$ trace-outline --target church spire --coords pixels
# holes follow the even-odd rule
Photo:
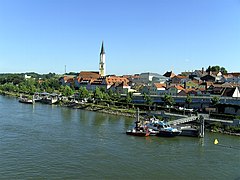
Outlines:
[[[105,76],[106,74],[106,70],[105,57],[105,53],[103,44],[103,40],[102,42],[100,54],[99,70],[99,72],[101,76]]]
[[[100,54],[105,54],[104,45],[103,44],[103,40],[102,43],[101,50]]]

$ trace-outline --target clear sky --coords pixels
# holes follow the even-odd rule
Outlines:
[[[103,40],[106,54],[106,67],[107,74],[115,74],[120,75],[147,72],[163,73],[172,70],[176,73],[198,69],[206,68],[210,65],[217,65],[225,67],[229,72],[240,72],[240,0],[0,0],[0,73],[14,72],[63,73],[66,65],[68,71],[79,72],[85,70],[93,70],[98,71],[101,44]]]

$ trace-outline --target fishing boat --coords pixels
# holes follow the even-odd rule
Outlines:
[[[156,136],[167,137],[173,137],[177,136],[181,134],[181,130],[179,130],[176,128],[170,126],[170,125],[163,121],[161,121],[155,117],[151,118],[150,119],[147,123],[146,121],[146,126],[150,129],[155,130],[153,131],[158,131],[158,133],[156,133]]]

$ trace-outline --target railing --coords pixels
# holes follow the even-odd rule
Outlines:
[[[198,119],[200,119],[201,116],[204,120],[208,121],[212,121],[226,123],[233,123],[233,121],[229,120],[217,119],[209,118],[209,114],[198,114],[198,116],[194,115],[193,115],[189,117],[185,117],[175,120],[167,122],[171,125],[176,125],[180,124],[194,121]]]
[[[196,115],[188,117],[187,117],[175,120],[167,122],[171,125],[176,125],[189,122],[194,121],[198,119],[198,116],[194,116]]]

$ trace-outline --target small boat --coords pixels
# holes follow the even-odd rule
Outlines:
[[[198,137],[200,132],[199,131],[198,129],[190,127],[182,127],[181,130],[182,131],[180,135],[181,136],[187,136],[194,137]]]
[[[159,132],[154,130],[150,128],[149,128],[141,123],[139,119],[139,110],[137,110],[136,117],[137,115],[137,120],[135,122],[135,126],[131,129],[127,130],[126,133],[127,135],[140,136],[146,136],[155,135]]]
[[[40,101],[41,102],[45,104],[51,104],[49,105],[54,104],[58,102],[58,95],[54,93],[52,94],[46,93],[42,93],[42,97]]]
[[[34,104],[34,100],[32,99],[30,99],[26,96],[24,96],[20,95],[19,102],[21,103],[30,104]]]
[[[132,129],[130,129],[126,131],[127,136],[128,135],[139,136],[149,136],[150,134],[145,131],[146,132],[139,130],[138,130],[134,128]]]
[[[131,129],[127,130],[126,133],[127,135],[140,136],[153,136],[158,135],[156,134],[160,132],[153,129],[149,128],[146,126],[140,125],[140,121],[137,121],[135,122],[136,126],[135,126]]]
[[[170,125],[163,121],[161,121],[158,119],[154,117],[150,119],[149,122],[146,122],[146,126],[150,129],[154,129],[152,130],[157,131],[159,132],[155,135],[157,136],[166,137],[173,137],[177,136],[181,134],[181,130],[179,130],[176,128],[170,126]]]

